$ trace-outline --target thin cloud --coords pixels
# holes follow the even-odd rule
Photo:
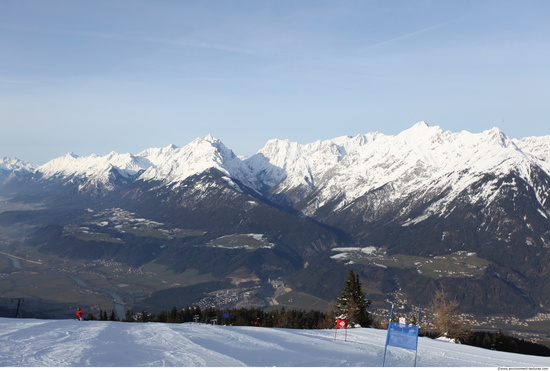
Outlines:
[[[42,83],[38,82],[38,81],[24,80],[22,80],[4,79],[0,77],[0,84],[20,85],[42,85]]]
[[[214,43],[191,40],[178,40],[149,37],[135,37],[117,34],[105,33],[83,32],[79,32],[80,35],[109,39],[125,41],[149,43],[169,45],[188,47],[195,48],[207,49],[226,52],[256,56],[258,56],[258,54],[255,50],[226,44]]]
[[[389,44],[416,36],[442,27],[455,22],[460,19],[456,19],[454,20],[448,21],[431,26],[412,32],[399,36],[394,38],[379,42],[375,44],[368,46],[368,48],[373,48]]]
[[[125,41],[149,43],[180,46],[186,47],[206,49],[253,56],[259,56],[259,53],[255,50],[227,44],[204,42],[193,40],[177,40],[149,37],[136,37],[124,35],[109,33],[77,31],[72,31],[69,33],[76,35],[99,38]],[[67,34],[67,31],[59,30],[49,30],[32,27],[23,27],[10,24],[0,23],[0,29],[15,31],[60,34]]]
[[[145,41],[154,42],[175,45],[191,47],[198,48],[215,50],[233,53],[250,55],[257,56],[258,54],[257,52],[251,49],[238,47],[230,45],[223,44],[202,42],[198,41],[182,40],[178,41],[174,40],[152,39],[146,39],[148,38],[142,40]]]

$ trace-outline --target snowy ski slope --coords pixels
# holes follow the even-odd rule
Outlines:
[[[94,321],[15,319],[0,318],[0,367],[19,366],[31,367],[56,366],[86,367],[105,366],[135,366],[158,367],[162,366],[215,367],[233,366],[278,367],[324,366],[337,367],[378,367],[382,365],[386,331],[371,329],[350,329],[344,342],[344,331],[339,329],[337,341],[334,340],[335,330],[301,330],[247,327],[230,327],[191,323],[179,324],[106,322]],[[550,367],[550,358],[499,352],[424,338],[420,338],[418,349],[418,367],[440,366],[467,367]],[[413,366],[414,352],[389,346],[385,366]]]

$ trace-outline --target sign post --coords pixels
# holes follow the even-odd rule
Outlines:
[[[383,367],[385,366],[386,356],[388,346],[401,347],[399,348],[414,350],[415,355],[414,365],[416,368],[418,339],[418,333],[419,327],[417,326],[405,324],[403,320],[399,323],[390,321],[393,316],[394,304],[392,304],[390,315],[390,320],[388,324],[387,336],[384,353],[383,363]]]
[[[341,315],[336,318],[335,333],[334,340],[336,340],[337,330],[343,328],[345,332],[345,341],[347,341],[347,331],[348,323],[347,316],[343,315]]]

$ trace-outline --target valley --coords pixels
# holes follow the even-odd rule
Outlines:
[[[136,268],[110,260],[81,260],[63,259],[55,256],[40,254],[34,247],[24,246],[9,254],[5,253],[0,254],[0,293],[3,298],[20,297],[25,298],[24,312],[40,317],[57,318],[72,318],[74,310],[69,310],[80,306],[97,315],[100,309],[107,310],[117,309],[116,314],[121,319],[125,319],[125,310],[135,307],[139,301],[157,291],[174,287],[183,287],[213,280],[208,274],[202,275],[192,269],[176,275],[164,266],[152,263]]]
[[[0,243],[9,252],[0,252],[0,294],[2,298],[23,297],[26,301],[24,309],[31,316],[58,318],[70,317],[77,306],[86,308],[96,316],[99,310],[115,310],[118,317],[123,319],[127,310],[164,310],[161,303],[151,304],[151,297],[164,290],[187,288],[203,284],[214,283],[220,280],[210,273],[200,273],[197,269],[189,268],[177,273],[167,265],[158,263],[154,259],[138,266],[126,264],[113,259],[89,259],[69,258],[40,251],[40,244],[30,245],[28,235],[35,227],[29,225],[21,229],[16,237],[7,227],[0,227]],[[137,217],[132,213],[119,208],[96,211],[87,209],[80,218],[75,219],[63,227],[56,244],[68,239],[71,248],[87,249],[91,246],[109,245],[113,248],[124,247],[127,243],[121,236],[127,235],[150,239],[162,250],[168,240],[202,237],[207,231],[180,228],[168,229],[161,223]],[[171,307],[175,305],[179,307],[198,305],[204,307],[265,306],[267,301],[277,303],[277,298],[292,290],[284,287],[283,281],[269,280],[267,284],[273,287],[273,297],[265,301],[258,296],[261,287],[259,277],[251,277],[249,270],[241,269],[226,275],[232,286],[219,290],[205,291],[201,290],[191,296],[176,294],[162,302]],[[211,248],[235,250],[240,249],[247,251],[274,247],[260,233],[222,236],[204,243]],[[290,297],[282,300],[289,307],[302,307],[301,303],[293,304],[294,299]],[[267,265],[264,270],[271,269]]]

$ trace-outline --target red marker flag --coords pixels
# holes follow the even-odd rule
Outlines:
[[[339,328],[347,328],[347,324],[348,322],[347,320],[339,319],[336,322],[336,326],[337,330]]]
[[[345,341],[347,341],[347,333],[348,321],[346,316],[342,315],[336,318],[335,335],[334,340],[336,340],[336,337],[338,329],[344,329],[345,333]]]

